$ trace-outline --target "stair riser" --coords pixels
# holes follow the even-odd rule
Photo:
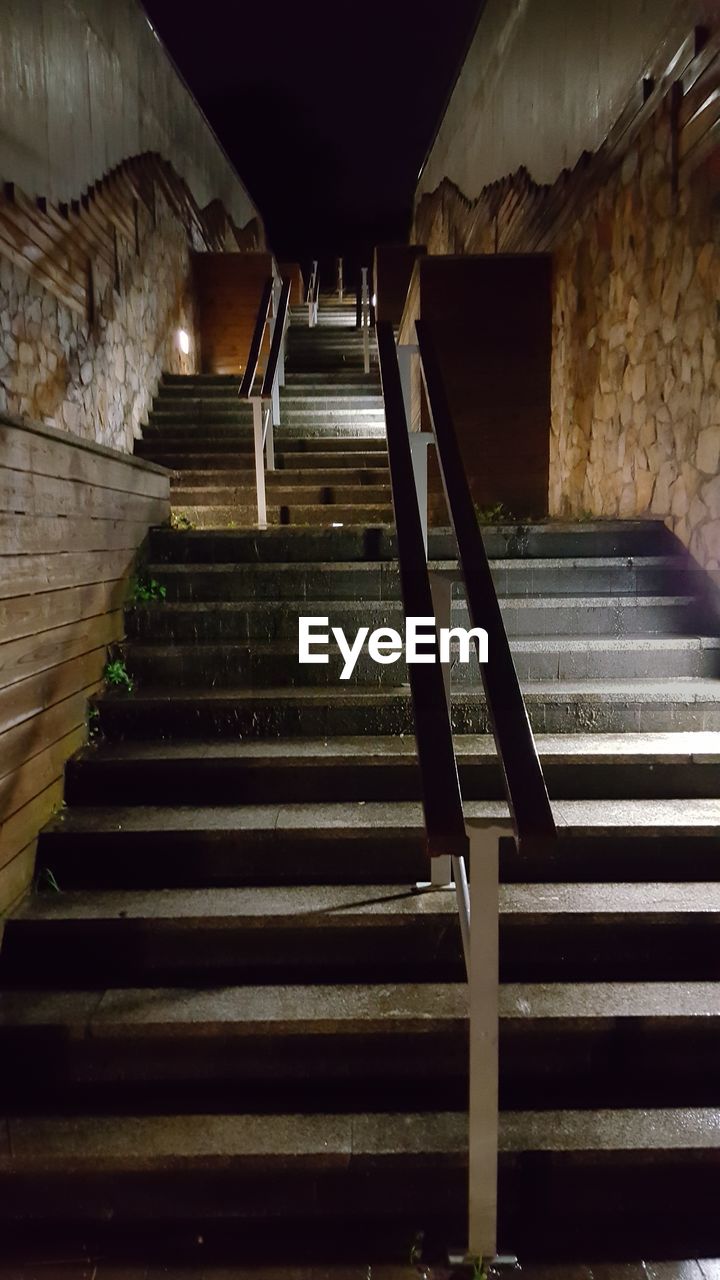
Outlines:
[[[175,422],[146,429],[142,456],[152,456],[152,444],[157,440],[160,447],[176,451],[190,447],[194,438],[204,446],[212,447],[212,440],[222,442],[224,449],[232,449],[235,441],[246,444],[253,441],[253,426],[249,420],[210,422],[200,423],[194,420],[187,423]],[[309,415],[307,420],[283,421],[277,429],[275,437],[279,448],[283,448],[286,440],[310,438],[323,439],[327,436],[352,440],[369,438],[386,441],[384,419],[351,415],[342,420],[326,421],[317,415]]]
[[[150,532],[150,558],[190,563],[287,562],[334,561],[385,562],[396,558],[394,532],[369,528],[361,531],[337,531],[318,535],[308,530],[301,534],[283,535],[279,530],[258,540],[257,535],[227,532],[215,536],[208,534],[201,537],[158,529]],[[568,536],[538,526],[519,533],[515,527],[506,526],[499,528],[485,528],[483,536],[488,555],[493,559],[539,557],[569,559],[585,556],[643,556],[668,554],[667,530],[641,526],[641,530],[618,533],[613,530],[594,529]],[[429,536],[430,559],[456,560],[456,545],[450,529],[432,529]],[[309,449],[321,448],[326,452],[337,445],[345,451],[346,441],[307,441]],[[385,441],[364,439],[361,451],[381,451],[385,461]],[[298,440],[294,443],[300,449],[304,443]]]
[[[259,650],[239,644],[201,647],[190,645],[175,648],[127,646],[127,667],[141,684],[159,688],[232,688],[245,683],[253,687],[280,687],[339,686],[345,663],[334,642],[328,648],[328,662],[324,664],[300,664],[297,654]],[[718,650],[623,650],[611,648],[606,651],[578,651],[559,654],[514,652],[515,666],[520,680],[555,681],[594,679],[664,679],[673,677],[718,676]],[[375,663],[365,646],[345,684],[391,687],[407,685],[409,678],[408,668],[403,657],[388,665]],[[481,672],[474,651],[468,663],[457,662],[457,647],[452,673],[453,686],[481,687]]]
[[[158,1107],[160,1089],[166,1106],[191,1113],[209,1105],[223,1113],[235,1088],[242,1085],[245,1110],[319,1109],[434,1108],[433,1090],[441,1089],[445,1107],[466,1107],[468,1052],[467,1026],[459,1023],[413,1031],[353,1029],[311,1034],[265,1031],[259,1034],[188,1027],[113,1026],[109,1034],[96,1022],[91,1038],[72,1035],[65,1025],[0,1030],[0,1080],[6,1107],[21,1106],[41,1089],[47,1101],[71,1107],[127,1105]],[[625,1019],[500,1019],[500,1109],[559,1107],[716,1106],[720,1100],[720,1019],[647,1018],[639,1025]],[[46,1064],[61,1053],[63,1076],[49,1083]]]
[[[280,398],[281,410],[362,411],[373,410],[383,414],[384,406],[382,396],[373,392],[352,388],[339,392],[324,394],[313,389],[296,388],[281,391]],[[155,397],[153,404],[153,417],[160,421],[176,416],[183,418],[191,414],[219,413],[233,415],[241,414],[252,417],[252,407],[245,401],[240,400],[235,391],[198,395],[169,395],[164,391]]]
[[[429,877],[424,833],[417,827],[390,833],[358,828],[322,832],[286,831],[275,835],[266,830],[237,834],[187,830],[180,838],[177,833],[120,832],[68,837],[59,831],[45,832],[40,836],[40,865],[50,866],[63,889],[143,889],[297,885],[396,884],[403,889]],[[717,839],[714,835],[692,834],[692,842],[682,831],[676,835],[619,836],[611,848],[597,836],[573,841],[567,851],[562,846],[519,853],[508,843],[501,853],[500,876],[502,883],[590,883],[600,881],[698,883],[712,880],[717,874]],[[247,796],[239,789],[235,800],[262,803],[264,798],[260,785]],[[190,790],[186,802],[193,803]]]
[[[269,486],[277,475],[281,480],[283,471],[301,472],[310,479],[316,472],[332,475],[333,479],[355,476],[364,479],[368,477],[379,483],[389,482],[389,472],[382,452],[372,453],[353,450],[329,452],[320,446],[316,451],[305,450],[275,454],[275,472],[266,472],[266,480]],[[255,464],[254,452],[249,449],[243,453],[169,453],[163,456],[163,465],[180,473],[183,479],[197,477],[201,481],[211,476],[232,483],[233,475],[243,484],[254,474]]]
[[[264,760],[253,764],[203,759],[166,762],[153,760],[98,762],[91,757],[68,762],[65,792],[67,803],[77,806],[113,805],[119,795],[132,795],[134,804],[174,804],[181,793],[186,804],[282,803],[422,800],[416,761],[327,764],[313,761],[312,767],[299,767],[297,762],[279,763]],[[720,765],[635,763],[599,764],[590,759],[574,764],[543,763],[545,780],[552,799],[614,798],[631,799],[714,797],[720,794]],[[459,764],[464,800],[504,800],[504,787],[499,767],[495,761]]]
[[[290,700],[244,703],[240,696],[210,705],[192,699],[110,698],[98,702],[101,729],[112,737],[121,736],[187,738],[244,736],[248,738],[413,733],[414,727],[409,697],[389,692],[372,705],[354,705],[334,699],[331,705],[301,705]],[[569,700],[558,693],[528,698],[529,717],[535,733],[720,731],[720,705],[716,702],[670,700],[655,702],[626,700],[615,702],[580,698]],[[473,692],[462,701],[462,694],[454,699],[453,724],[456,733],[490,733],[489,721],[482,698]]]
[[[66,1167],[2,1175],[0,1182],[0,1213],[9,1256],[24,1259],[50,1229],[64,1256],[127,1256],[129,1238],[136,1255],[186,1260],[197,1256],[198,1236],[202,1236],[202,1261],[234,1262],[238,1257],[267,1266],[343,1259],[367,1266],[367,1256],[405,1266],[412,1242],[423,1236],[423,1258],[443,1262],[448,1240],[464,1239],[467,1172],[464,1160],[389,1156],[354,1160],[331,1171],[303,1160],[290,1161],[281,1172],[257,1162],[180,1161],[165,1170],[127,1168],[121,1173]],[[659,1153],[650,1163],[641,1151],[555,1153],[537,1160],[532,1153],[501,1154],[499,1165],[499,1249],[518,1252],[525,1260],[568,1258],[715,1258],[720,1252],[720,1231],[715,1210],[720,1194],[720,1159],[716,1152],[677,1150]],[[49,1256],[59,1256],[56,1242]]]
[[[265,487],[268,502],[286,504],[291,510],[299,505],[332,504],[349,505],[359,502],[365,504],[377,503],[389,505],[391,501],[389,482],[382,485],[354,484],[350,481],[324,483],[321,476],[316,484],[306,482],[304,478],[300,483],[282,483],[279,477]],[[216,485],[191,485],[186,477],[179,477],[171,483],[171,499],[174,506],[221,506],[245,508],[255,503],[256,489],[253,475],[244,484],[233,487],[220,483]]]
[[[314,485],[321,489],[361,485],[377,488],[390,495],[390,478],[388,469],[380,466],[345,464],[341,454],[331,461],[313,459],[310,466],[303,457],[285,455],[280,466],[276,457],[276,470],[266,473],[266,493],[274,493],[277,488],[288,489],[288,497],[291,501],[300,487],[305,490]],[[189,465],[178,469],[178,474],[171,482],[174,494],[177,488],[211,491],[216,496],[219,491],[231,493],[233,488],[255,491],[255,479],[254,458],[248,457],[245,461],[247,465],[236,470],[228,468],[213,468],[195,469],[193,459],[188,459]]]
[[[384,922],[379,929],[356,924],[350,930],[341,923],[326,923],[312,930],[287,921],[279,926],[265,918],[249,929],[230,922],[214,927],[205,919],[190,919],[180,924],[159,919],[61,923],[12,921],[6,927],[0,971],[5,983],[84,986],[91,971],[94,984],[109,986],[201,986],[218,983],[327,982],[461,981],[463,976],[462,948],[456,921],[443,916],[433,919],[400,919],[396,923]]]
[[[168,589],[168,599],[222,600],[285,599],[345,600],[364,603],[376,600],[400,600],[399,574],[395,562],[389,564],[333,566],[309,563],[290,566],[244,569],[240,563],[226,570],[192,568],[185,573],[170,573],[163,577],[161,565],[155,567]],[[536,567],[519,560],[509,568],[493,566],[493,579],[500,597],[524,596],[522,608],[528,608],[527,597],[561,598],[568,595],[575,600],[584,593],[593,596],[686,596],[693,593],[683,567],[674,568],[668,565],[640,567],[618,563],[611,567],[585,568],[577,575],[564,573],[562,567]],[[157,543],[153,540],[150,555],[155,558]],[[290,512],[303,509],[292,506]],[[462,592],[459,583],[454,590]]]
[[[392,508],[388,505],[371,505],[359,499],[351,505],[338,503],[309,504],[302,506],[289,506],[272,502],[268,499],[266,511],[266,523],[270,526],[323,526],[331,528],[338,524],[344,524],[364,526],[369,523],[390,524],[392,520]],[[202,506],[186,503],[174,503],[174,510],[177,515],[186,517],[198,529],[221,529],[236,526],[249,529],[259,527],[256,503],[248,506],[233,505],[229,506],[214,505]]]
[[[381,923],[319,920],[304,927],[290,920],[264,918],[252,924],[187,918],[180,923],[159,918],[61,922],[10,920],[6,926],[2,963],[3,981],[25,985],[85,987],[91,972],[94,984],[112,986],[202,986],[208,983],[405,982],[450,982],[463,980],[463,960],[457,918],[438,913],[431,917],[384,918]],[[640,915],[513,915],[500,917],[500,978],[507,982],[719,981],[720,977],[720,914],[674,913],[663,915],[648,913]]]

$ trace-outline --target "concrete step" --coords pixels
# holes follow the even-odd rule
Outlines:
[[[342,525],[391,524],[393,517],[392,507],[388,504],[374,504],[360,501],[360,494],[356,503],[329,503],[281,505],[268,501],[266,518],[269,525],[326,526]],[[174,501],[173,509],[176,514],[189,520],[198,528],[217,529],[237,527],[252,528],[257,526],[257,507],[254,499],[251,505],[242,506],[237,503],[230,505],[199,505]]]
[[[74,1222],[78,1241],[90,1238],[104,1246],[129,1234],[138,1242],[159,1229],[167,1245],[189,1248],[200,1233],[211,1255],[218,1242],[245,1244],[253,1256],[289,1261],[307,1248],[308,1232],[329,1242],[352,1235],[353,1251],[367,1257],[369,1242],[393,1240],[396,1256],[420,1230],[445,1239],[461,1238],[467,1171],[467,1119],[464,1111],[249,1116],[235,1111],[191,1116],[145,1115],[10,1117],[5,1152],[0,1158],[0,1215],[10,1238],[32,1240],[62,1218]],[[499,1202],[503,1207],[499,1225],[500,1246],[547,1257],[561,1237],[566,1254],[583,1246],[594,1256],[606,1256],[609,1234],[617,1255],[647,1257],[652,1242],[668,1257],[714,1256],[720,1241],[714,1205],[720,1192],[720,1142],[712,1108],[657,1108],[584,1111],[512,1111],[503,1115],[500,1133]]]
[[[382,985],[181,987],[19,991],[8,989],[0,995],[0,1078],[6,1105],[16,1111],[38,1097],[73,1108],[131,1101],[157,1105],[159,1089],[179,1112],[196,1111],[211,1085],[218,1110],[230,1103],[232,1090],[242,1085],[244,1109],[350,1110],[433,1106],[432,1090],[441,1092],[446,1105],[466,1106],[468,1065],[467,986],[461,982]],[[720,992],[714,983],[610,983],[502,984],[500,988],[500,1108],[717,1105],[720,1085]],[[48,1071],[62,1045],[62,1063]]]
[[[311,591],[302,596],[303,579],[300,573],[296,581],[297,597],[292,599],[278,593],[273,600],[271,585],[263,574],[249,580],[246,598],[225,599],[211,566],[185,566],[189,572],[183,576],[181,568],[159,562],[148,565],[148,575],[167,587],[167,598],[162,602],[135,606],[126,615],[127,635],[149,641],[187,641],[298,640],[298,617],[308,610],[310,599],[317,614],[330,617],[332,625],[342,627],[348,636],[354,636],[358,628],[390,626],[404,633],[404,612],[399,600],[316,599]],[[507,633],[511,638],[549,636],[605,637],[605,641],[630,637],[687,635],[694,621],[699,624],[699,610],[694,597],[560,597],[542,599],[503,598],[501,608]],[[464,599],[455,599],[452,609],[452,625],[469,627],[470,620]],[[251,593],[254,585],[258,588],[254,599]]]
[[[177,790],[168,803],[117,809],[117,791],[106,806],[72,809],[70,821],[55,821],[41,834],[40,861],[51,868],[62,889],[166,889],[170,886],[204,889],[209,886],[308,885],[367,885],[392,882],[401,892],[429,876],[420,804],[400,801],[316,802],[309,793],[302,803],[279,803],[279,796],[264,805],[260,786],[257,795],[239,791],[230,804],[193,804],[190,789],[184,807],[177,808]],[[561,840],[539,845],[526,842],[519,851],[512,839],[503,840],[500,870],[503,883],[550,884],[604,882],[642,883],[653,882],[695,883],[718,880],[718,808],[713,796],[690,805],[681,797],[668,802],[664,797],[652,800],[555,800],[553,808],[561,827]],[[468,800],[466,810],[474,816],[494,818],[507,815],[504,802]]]
[[[267,483],[271,484],[276,473],[289,471],[299,475],[310,470],[330,473],[339,479],[346,478],[348,474],[363,477],[368,474],[374,479],[383,480],[390,475],[384,459],[384,451],[373,451],[345,450],[325,451],[320,447],[316,451],[305,450],[275,452],[275,472],[266,472]],[[243,481],[249,472],[254,474],[255,463],[254,450],[248,447],[244,452],[228,453],[209,453],[191,452],[162,455],[163,465],[186,476],[188,472],[203,478],[210,475],[241,474]]]
[[[266,488],[267,499],[274,504],[285,504],[291,512],[294,508],[329,504],[344,506],[392,506],[389,479],[384,482],[369,483],[353,482],[352,475],[328,480],[323,474],[307,476],[297,472],[287,476],[281,472],[269,473]],[[172,507],[207,506],[254,508],[256,501],[255,475],[244,477],[233,485],[222,473],[218,477],[193,484],[186,475],[175,477],[171,484]]]
[[[339,560],[325,562],[292,560],[257,564],[227,563],[217,555],[212,565],[201,570],[199,562],[160,569],[154,555],[155,539],[153,543],[153,565],[162,573],[170,598],[178,598],[181,591],[195,599],[282,599],[301,600],[306,597],[325,600],[342,599],[364,602],[400,599],[399,575],[396,562]],[[586,558],[581,561],[558,559],[492,559],[491,568],[498,595],[526,605],[530,599],[539,610],[544,607],[541,599],[583,599],[661,597],[686,598],[697,593],[703,581],[701,571],[693,572],[683,557],[652,556],[631,558]],[[458,572],[455,561],[430,561],[431,570],[457,580]],[[383,521],[378,512],[377,523],[392,522],[391,508]],[[359,509],[355,503],[354,523],[360,523]],[[226,555],[235,545],[228,543]],[[342,522],[343,514],[333,517]]]
[[[310,688],[250,688],[246,685],[216,690],[205,688],[187,689],[171,694],[164,689],[142,688],[131,695],[109,694],[97,700],[101,726],[109,736],[204,738],[233,736],[262,737],[378,735],[414,732],[409,689],[353,686]],[[632,680],[525,682],[523,689],[530,720],[535,732],[639,732],[716,731],[720,728],[720,681],[707,679],[674,678],[658,681]],[[453,726],[458,733],[488,733],[489,727],[486,704],[480,691],[459,689],[453,692]]]
[[[149,425],[144,427],[144,437],[151,435],[159,428],[190,425],[252,423],[252,405],[239,401],[227,404],[223,402],[195,400],[169,404],[163,403],[149,413]],[[328,423],[356,419],[360,422],[384,420],[384,405],[374,397],[352,398],[336,403],[329,403],[324,397],[308,402],[303,398],[295,397],[290,400],[282,399],[280,426],[313,421]]]
[[[160,893],[141,889],[73,890],[35,896],[6,922],[0,966],[4,985],[85,987],[88,973],[102,986],[197,985],[235,983],[461,982],[465,975],[454,890],[418,891],[393,884],[175,888],[173,878]],[[500,976],[504,982],[719,981],[720,977],[720,881],[692,883],[504,884],[500,886]],[[63,846],[73,839],[76,850],[91,837],[96,858],[104,858],[103,826],[110,835],[120,822],[127,827],[122,845],[137,859],[144,811],[116,809],[77,812],[54,844],[58,875],[62,876]],[[154,809],[145,818],[145,839],[155,829],[158,862],[172,832],[179,850],[183,838],[182,811]],[[285,828],[286,857],[293,857],[293,827]],[[266,839],[272,839],[269,810],[264,816]],[[46,858],[54,849],[49,835],[43,851]],[[252,816],[260,823],[262,806]]]
[[[146,446],[157,440],[163,444],[172,443],[175,448],[195,439],[204,442],[215,440],[225,442],[225,448],[233,446],[234,441],[252,440],[252,423],[249,418],[245,420],[218,422],[176,422],[159,427],[152,424],[146,429],[144,440]],[[384,419],[362,421],[362,415],[345,420],[321,421],[314,414],[311,419],[291,422],[285,421],[274,431],[279,449],[284,446],[286,440],[316,438],[320,437],[351,438],[367,436],[385,441]],[[150,456],[147,451],[142,456]]]
[[[253,687],[339,687],[345,660],[334,641],[328,646],[327,663],[299,664],[297,639],[222,643],[179,642],[174,638],[172,644],[129,643],[126,647],[126,665],[141,687],[148,684],[156,688],[233,688],[244,681]],[[516,670],[521,681],[642,680],[687,677],[717,678],[720,673],[720,639],[696,637],[614,639],[610,647],[606,638],[549,637],[514,639],[511,644]],[[363,686],[399,687],[409,684],[409,672],[403,656],[388,664],[376,664],[364,646],[346,683]],[[481,671],[475,656],[462,663],[457,643],[451,648],[453,685],[481,689]]]
[[[71,759],[66,768],[65,800],[73,806],[111,805],[119,795],[132,797],[135,804],[172,804],[179,794],[187,805],[220,804],[421,800],[414,738],[384,736],[369,742],[364,737],[323,739],[279,739],[267,741],[137,741],[95,743]],[[715,797],[720,791],[720,734],[577,734],[537,735],[536,742],[549,792],[553,799],[613,798]],[[503,781],[491,736],[456,735],[455,746],[463,795],[466,800],[503,800]]]
[[[379,389],[358,384],[341,384],[336,387],[326,385],[296,385],[288,384],[280,390],[281,404],[288,407],[361,408],[383,407],[382,395]],[[235,388],[217,387],[202,388],[173,386],[160,388],[154,400],[154,407],[162,413],[196,411],[206,408],[211,411],[220,410],[231,411],[250,406],[239,399]]]
[[[369,528],[355,531],[316,532],[308,530],[268,531],[261,540],[251,533],[172,533],[167,530],[151,531],[151,557],[198,563],[237,563],[254,560],[269,563],[349,561],[375,564],[396,559],[394,531]],[[548,523],[529,526],[485,526],[482,536],[489,556],[493,559],[545,560],[551,557],[567,565],[590,558],[668,556],[684,558],[678,544],[659,521],[619,522],[611,521],[573,525]],[[277,449],[287,452],[330,452],[361,449],[364,454],[379,452],[386,461],[386,440],[364,437],[361,442],[327,438],[279,441]],[[449,528],[430,529],[429,542],[431,560],[456,560],[456,544]],[[198,447],[209,453],[215,447],[210,443]],[[225,443],[217,442],[222,453],[228,451]],[[703,581],[696,572],[690,575],[695,582]]]
[[[390,487],[389,469],[380,465],[382,458],[370,459],[370,466],[366,461],[367,455],[359,455],[364,461],[356,466],[346,462],[348,454],[321,454],[324,464],[311,455],[286,454],[275,457],[275,470],[265,472],[266,488],[270,490],[274,486],[312,484],[326,486],[339,485],[370,485]],[[178,469],[175,479],[189,486],[247,486],[250,482],[254,485],[254,455],[248,454],[237,469],[222,466],[198,468],[193,458],[186,459],[189,465]]]

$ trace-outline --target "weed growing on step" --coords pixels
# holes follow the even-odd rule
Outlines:
[[[177,531],[189,531],[195,528],[193,521],[184,513],[172,512],[170,519],[170,529]]]
[[[39,892],[46,891],[50,891],[56,893],[60,893],[61,889],[53,872],[49,867],[45,866],[39,870],[36,882],[36,887]]]
[[[502,502],[498,502],[487,506],[475,505],[475,512],[479,524],[486,525],[514,523],[517,518]]]
[[[165,600],[167,593],[166,586],[157,582],[154,578],[147,578],[137,575],[131,579],[129,589],[129,601],[134,604],[160,601]]]
[[[112,687],[123,691],[129,694],[133,692],[134,686],[134,682],[128,671],[125,663],[122,658],[116,658],[109,661],[106,665],[104,671],[104,677],[108,685]]]

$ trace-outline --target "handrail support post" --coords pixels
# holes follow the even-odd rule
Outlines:
[[[362,311],[363,345],[364,369],[365,374],[370,373],[370,310],[368,276],[368,267],[361,268],[362,282]]]
[[[499,965],[499,840],[513,832],[510,823],[491,823],[470,819],[466,824],[470,847],[469,893],[470,897],[469,1027],[470,1043],[469,1118],[468,1255],[475,1260],[495,1259],[497,1244],[497,1187],[499,1130],[498,1111]]]
[[[253,415],[254,447],[255,462],[258,528],[267,529],[267,513],[265,480],[263,426],[263,401],[261,396],[251,396]]]
[[[427,449],[430,444],[435,443],[430,432],[409,432],[409,437],[415,487],[420,517],[426,560],[428,555],[428,466]]]

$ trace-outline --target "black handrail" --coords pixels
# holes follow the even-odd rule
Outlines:
[[[268,277],[264,286],[258,309],[245,372],[237,395],[242,398],[250,398],[256,374],[272,296],[273,284],[272,277]]]
[[[283,280],[274,323],[273,335],[261,390],[261,396],[265,398],[271,396],[287,318],[291,283],[289,279]]]
[[[408,669],[414,717],[428,852],[430,856],[462,856],[468,852],[461,793],[442,668],[439,663],[425,664],[410,663]],[[384,322],[377,326],[378,352],[385,408],[387,439],[402,598],[406,617],[432,617],[434,612],[415,484],[395,342],[391,324]]]
[[[480,667],[492,731],[503,774],[506,795],[517,840],[555,838],[556,829],[551,806],[526,707],[511,652],[490,567],[458,445],[441,370],[427,321],[417,320],[416,325],[423,378],[447,506],[456,539],[471,625],[484,628],[488,636],[489,661]]]

